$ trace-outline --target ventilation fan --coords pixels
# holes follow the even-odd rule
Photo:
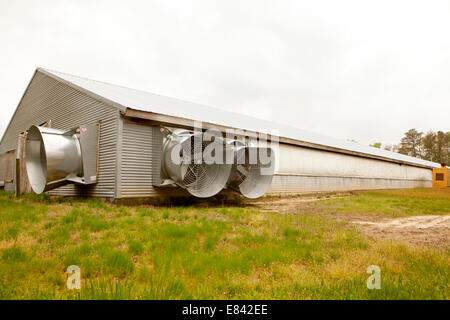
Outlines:
[[[185,189],[191,194],[197,197],[204,198],[213,196],[219,192],[225,187],[229,177],[232,165],[230,164],[225,164],[205,162],[204,151],[211,143],[216,143],[220,144],[218,147],[225,149],[225,146],[221,140],[213,141],[204,141],[202,133],[194,133],[188,130],[176,129],[167,134],[163,142],[161,168],[162,174],[172,182]],[[166,180],[165,184],[169,183]]]
[[[271,184],[273,176],[275,160],[273,151],[271,148],[263,147],[256,147],[246,146],[243,142],[236,140],[226,142],[234,148],[235,152],[234,162],[229,179],[227,183],[228,187],[248,198],[254,199],[262,196],[267,191]],[[266,159],[262,159],[261,154],[266,155]]]
[[[98,155],[99,123],[85,125],[66,131],[38,126],[31,126],[27,132],[27,137],[25,145],[25,159],[28,177],[32,188],[35,193],[39,194],[69,183],[90,184],[96,183],[98,179]]]

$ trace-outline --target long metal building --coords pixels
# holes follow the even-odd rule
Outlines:
[[[25,163],[33,147],[27,147],[27,140],[31,144],[42,138],[46,134],[53,135],[59,132],[65,137],[78,136],[81,147],[87,150],[97,143],[95,159],[88,160],[84,158],[88,153],[82,150],[83,158],[76,170],[84,174],[63,177],[71,183],[55,184],[49,189],[50,194],[68,196],[92,196],[114,199],[159,197],[160,198],[195,195],[195,191],[183,186],[186,171],[182,170],[180,182],[170,174],[166,185],[158,175],[161,171],[163,128],[180,129],[180,137],[191,134],[196,122],[201,121],[204,129],[214,128],[224,132],[228,129],[237,129],[247,137],[268,129],[278,133],[269,135],[269,140],[277,140],[279,144],[273,155],[276,163],[272,177],[268,181],[267,194],[292,194],[312,192],[423,187],[432,187],[432,168],[437,168],[439,164],[347,141],[319,135],[296,128],[239,114],[141,91],[39,68],[35,72],[2,138],[0,145],[0,186],[9,191],[31,189],[25,171],[35,170]],[[227,194],[236,189],[226,176],[219,194]],[[83,138],[83,132],[92,124],[96,125],[97,135]],[[49,158],[41,172],[49,181],[52,162]],[[46,146],[39,148],[37,158],[43,157],[39,152],[49,152],[50,142],[45,142]]]

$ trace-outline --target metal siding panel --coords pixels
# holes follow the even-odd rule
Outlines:
[[[155,128],[151,126],[126,123],[123,123],[122,145],[121,174],[120,178],[121,184],[121,198],[165,197],[166,196],[175,197],[180,196],[185,197],[190,195],[186,191],[179,187],[173,187],[169,186],[163,187],[153,187],[153,164],[160,159],[160,147],[158,139],[153,139],[153,131]]]
[[[152,161],[152,184],[155,186],[160,186],[162,182],[161,169],[161,160],[162,152],[163,138],[163,134],[159,126],[152,126],[152,156],[153,154]]]
[[[117,125],[120,114],[117,108],[109,106],[88,96],[83,93],[44,74],[37,72],[32,80],[5,133],[0,148],[0,154],[16,148],[18,134],[26,130],[33,124],[40,124],[51,119],[53,128],[65,130],[96,121],[101,121],[100,132],[99,165],[99,178],[97,184],[90,186],[69,185],[61,187],[50,192],[55,195],[74,196],[82,195],[87,196],[114,197],[115,183],[115,162],[117,135]]]
[[[122,188],[122,179],[121,175],[122,171],[122,157],[123,131],[123,118],[119,116],[118,123],[118,133],[116,151],[116,161],[115,163],[116,167],[116,171],[115,178],[116,176],[115,187],[115,198],[121,198]]]
[[[284,144],[280,144],[277,153],[276,173],[281,175],[292,176],[299,175],[320,176],[364,178],[387,179],[421,180],[432,181],[432,169],[421,168],[378,160],[348,155]]]
[[[121,173],[120,177],[121,187],[120,197],[146,197],[155,195],[154,189],[152,185],[152,127],[150,126],[123,123],[122,146]]]
[[[432,182],[423,180],[408,180],[394,179],[372,178],[337,177],[324,177],[302,176],[287,176],[275,175],[273,179],[272,184],[267,194],[298,194],[312,192],[324,192],[341,191],[364,190],[387,189],[397,189],[421,187],[432,188]]]
[[[294,146],[284,144],[280,144],[277,153],[279,160],[276,167],[276,174],[273,179],[269,194],[291,194],[313,192],[362,190],[381,189],[394,189],[432,186],[432,170],[378,160]]]

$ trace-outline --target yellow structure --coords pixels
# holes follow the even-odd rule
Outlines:
[[[433,168],[433,187],[450,187],[450,170],[446,167],[444,166],[440,168]]]

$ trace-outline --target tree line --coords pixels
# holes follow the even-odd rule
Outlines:
[[[393,145],[388,144],[384,145],[380,141],[370,145],[373,147],[380,148],[390,151],[397,152],[401,154],[407,155],[439,163],[443,163],[450,164],[450,132],[436,131],[429,130],[426,134],[415,129],[409,129],[404,135],[399,144]]]

